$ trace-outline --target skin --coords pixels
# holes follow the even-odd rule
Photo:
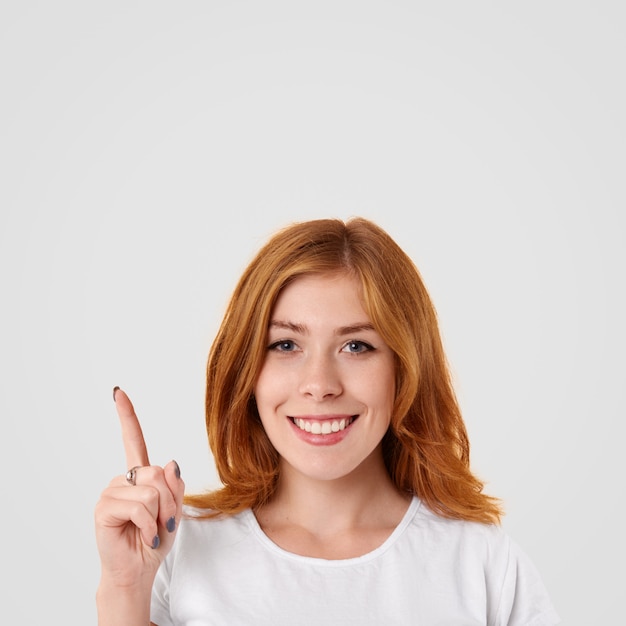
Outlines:
[[[184,485],[176,462],[172,461],[164,467],[151,466],[141,427],[130,399],[121,389],[113,393],[121,427],[128,468],[138,466],[135,486],[129,485],[124,475],[115,477],[101,495],[95,510],[96,538],[101,561],[101,578],[97,593],[98,622],[99,626],[145,626],[149,623],[150,594],[156,571],[174,542],[177,522],[181,519]]]
[[[391,483],[383,462],[381,441],[389,426],[394,398],[394,355],[373,327],[361,303],[359,286],[355,279],[345,274],[302,276],[284,289],[276,302],[269,330],[267,355],[255,387],[256,404],[266,433],[281,457],[280,478],[277,493],[269,504],[255,512],[261,526],[273,541],[287,550],[303,555],[335,559],[361,555],[379,546],[395,528],[408,507],[408,497],[401,495]],[[293,423],[295,419],[321,424],[355,419],[345,430],[329,435],[305,433]]]
[[[330,559],[342,559],[364,554],[380,546],[395,528],[408,508],[410,497],[399,493],[389,478],[382,458],[381,441],[389,425],[394,397],[394,360],[392,352],[372,326],[361,303],[358,283],[343,273],[299,278],[284,289],[275,306],[269,331],[267,355],[255,386],[255,398],[265,430],[281,456],[280,478],[274,498],[254,513],[266,534],[280,547],[297,554]],[[102,494],[95,511],[96,536],[101,562],[101,581],[97,592],[98,626],[146,626],[151,623],[149,616],[151,590],[157,570],[173,544],[182,512],[184,485],[174,460],[163,467],[150,465],[142,430],[132,404],[126,393],[119,389],[114,393],[128,468],[138,466],[135,486],[129,484],[123,474],[114,478]],[[329,435],[305,433],[293,424],[291,417],[317,423],[356,419],[345,429]]]

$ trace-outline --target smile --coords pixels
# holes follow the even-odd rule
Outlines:
[[[351,416],[351,417],[334,420],[329,419],[322,421],[306,420],[299,418],[291,418],[292,422],[299,428],[304,431],[312,434],[325,435],[338,432],[343,430],[351,424],[355,420],[357,416]]]

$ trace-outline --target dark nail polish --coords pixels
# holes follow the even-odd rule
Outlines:
[[[166,527],[168,532],[170,533],[174,531],[176,527],[176,520],[174,515],[167,520]]]
[[[113,389],[113,400],[115,401],[117,391],[121,388],[119,386],[115,386]]]
[[[159,547],[160,543],[160,539],[158,535],[155,535],[152,542],[152,546],[150,546],[154,549],[156,549]]]
[[[178,464],[174,459],[173,461],[175,465],[175,474],[177,479],[180,479],[181,475],[181,473],[180,468]]]

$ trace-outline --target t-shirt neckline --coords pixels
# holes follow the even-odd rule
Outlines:
[[[328,567],[340,567],[363,563],[377,558],[392,547],[402,535],[415,516],[422,503],[419,499],[414,495],[402,519],[383,543],[375,549],[360,556],[344,559],[328,559],[305,556],[290,552],[280,547],[267,536],[260,526],[252,510],[248,509],[242,513],[244,519],[256,537],[265,549],[283,558]]]

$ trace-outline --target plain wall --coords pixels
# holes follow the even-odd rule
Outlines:
[[[154,464],[177,459],[190,491],[218,486],[204,434],[204,367],[208,349],[235,281],[258,247],[279,227],[301,219],[361,215],[379,222],[415,260],[434,299],[471,440],[473,468],[506,505],[505,527],[537,564],[565,625],[615,624],[622,615],[624,540],[618,524],[623,496],[625,193],[624,9],[617,3],[477,3],[339,2],[246,2],[4,3],[0,9],[0,274],[2,289],[0,340],[3,568],[2,607],[13,623],[94,624],[99,564],[93,533],[93,507],[111,477],[126,470],[111,389],[122,385],[136,405]]]

